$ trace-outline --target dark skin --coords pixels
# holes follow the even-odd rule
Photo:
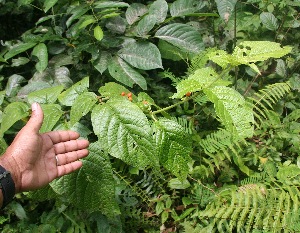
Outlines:
[[[43,113],[39,104],[35,103],[32,106],[32,114],[30,119],[17,135],[12,143],[7,149],[5,153],[0,158],[0,165],[11,172],[16,188],[16,193],[26,191],[38,189],[46,185],[57,178],[70,173],[81,168],[82,162],[78,160],[85,157],[89,154],[87,148],[90,143],[86,140],[82,140],[78,139],[80,135],[76,132],[72,131],[54,131],[41,134],[40,135],[39,130],[43,122]],[[0,192],[0,206],[2,206],[3,200],[2,192]]]

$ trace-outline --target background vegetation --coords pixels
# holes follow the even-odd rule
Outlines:
[[[84,166],[80,171],[56,180],[39,191],[18,194],[13,202],[0,213],[1,232],[236,232],[300,232],[299,206],[300,164],[299,150],[300,112],[299,92],[300,88],[300,59],[299,50],[300,2],[296,0],[244,0],[214,0],[201,1],[191,0],[121,1],[24,0],[12,1],[0,0],[0,79],[1,129],[0,149],[2,153],[30,116],[30,103],[41,102],[45,115],[45,121],[40,132],[62,129],[76,130],[91,142],[90,155],[83,160]]]

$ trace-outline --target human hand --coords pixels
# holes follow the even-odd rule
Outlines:
[[[32,190],[43,187],[56,178],[70,173],[78,169],[82,166],[82,162],[78,160],[88,155],[88,150],[86,149],[90,143],[86,140],[79,140],[79,133],[72,131],[56,131],[40,134],[39,130],[43,122],[43,113],[39,104],[35,103],[32,106],[32,113],[31,117],[25,126],[19,132],[12,143],[7,149],[5,153],[0,158],[0,164],[7,170],[11,172],[15,184],[16,192]]]

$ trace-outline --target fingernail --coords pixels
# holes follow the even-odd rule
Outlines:
[[[33,103],[31,107],[32,111],[36,111],[38,106],[38,103]]]

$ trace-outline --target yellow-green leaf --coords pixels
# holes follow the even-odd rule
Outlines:
[[[103,31],[102,29],[99,25],[95,27],[94,30],[94,37],[99,41],[101,41],[103,38],[103,34],[104,36]]]

